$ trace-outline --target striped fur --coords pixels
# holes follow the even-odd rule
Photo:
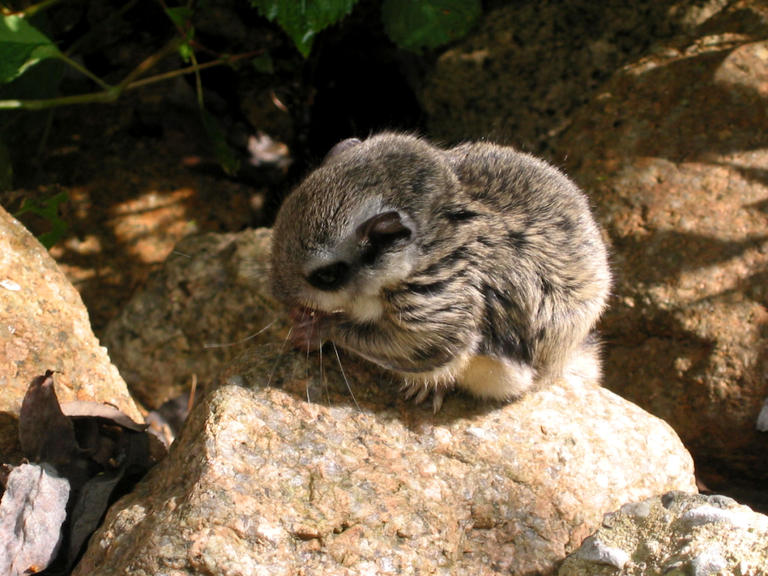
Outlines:
[[[272,264],[274,294],[291,308],[315,310],[314,319],[295,330],[297,343],[304,345],[314,338],[327,339],[405,377],[409,393],[421,395],[435,389],[437,400],[455,384],[483,397],[510,399],[567,373],[588,358],[599,374],[597,355],[589,335],[604,307],[611,284],[606,250],[584,195],[568,178],[547,163],[507,147],[475,142],[444,151],[414,136],[386,133],[339,146],[284,202],[274,228]]]

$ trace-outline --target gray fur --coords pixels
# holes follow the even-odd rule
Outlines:
[[[583,193],[557,169],[527,154],[488,143],[470,143],[444,151],[414,136],[384,133],[360,142],[344,142],[285,200],[274,226],[272,265],[274,294],[295,312],[294,342],[301,345],[317,345],[325,338],[405,376],[411,392],[435,390],[438,404],[444,390],[457,384],[478,395],[497,398],[514,398],[569,371],[588,356],[596,374],[600,369],[589,335],[604,307],[611,283],[606,250]],[[485,377],[499,381],[488,388],[483,381]]]

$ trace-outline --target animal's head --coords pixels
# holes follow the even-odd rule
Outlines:
[[[394,285],[408,277],[421,252],[421,234],[430,205],[450,186],[455,185],[455,178],[439,150],[412,136],[384,134],[362,141],[346,140],[332,149],[321,166],[311,173],[286,199],[279,213],[274,227],[272,261],[273,274],[272,283],[275,295],[290,306],[310,308],[328,313],[342,311],[361,321],[374,320],[381,311],[376,300],[382,289]]]

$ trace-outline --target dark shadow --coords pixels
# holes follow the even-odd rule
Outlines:
[[[23,457],[19,440],[18,428],[19,424],[19,419],[18,414],[8,412],[0,411],[0,442],[0,464],[6,464],[17,465],[22,461]]]
[[[670,303],[670,309],[652,308],[638,302],[633,306],[626,306],[618,299],[602,321],[605,346],[604,385],[672,424],[695,458],[698,474],[708,487],[763,509],[768,496],[768,454],[764,449],[768,434],[755,430],[755,423],[762,399],[759,380],[768,368],[768,349],[758,350],[755,365],[748,365],[738,381],[716,382],[723,375],[712,374],[713,366],[722,364],[720,359],[714,357],[717,342],[705,339],[683,326],[680,319],[685,313],[685,307],[729,298],[746,297],[763,306],[768,306],[768,269],[759,268],[733,286],[682,304]],[[768,234],[736,243],[696,234],[663,231],[651,232],[648,236],[625,238],[616,243],[617,251],[623,253],[623,270],[617,270],[618,285],[640,281],[644,283],[674,285],[684,272],[725,262],[768,242]],[[737,426],[721,416],[730,402],[756,404],[755,413]],[[644,264],[642,272],[626,268],[643,257],[644,252],[655,267]],[[763,343],[768,339],[768,324],[757,324]],[[762,396],[768,396],[768,383],[762,382]],[[742,389],[760,398],[739,396]],[[763,202],[747,207],[760,210]]]
[[[756,90],[740,85],[715,82],[715,75],[725,60],[737,46],[731,47],[676,60],[642,73],[632,84],[633,102],[646,103],[642,110],[632,110],[633,118],[627,118],[623,128],[634,137],[633,153],[639,156],[663,157],[675,162],[699,160],[706,161],[713,155],[721,155],[740,151],[764,148],[768,142],[768,131],[759,127],[768,127],[768,113],[763,96]],[[665,86],[666,90],[660,91],[658,86]]]
[[[676,283],[684,272],[718,264],[740,256],[747,250],[768,242],[768,234],[739,241],[730,241],[695,233],[663,230],[665,231],[654,231],[647,235],[615,238],[614,243],[616,252],[630,255],[637,260],[640,256],[655,263],[653,269],[648,266],[643,269],[642,281],[653,283]],[[630,272],[628,276],[637,278],[639,274]]]
[[[728,163],[714,162],[713,165],[724,166],[739,173],[745,180],[768,187],[768,168],[748,167],[742,166],[732,163]],[[747,207],[753,207],[765,213],[768,213],[768,200],[760,202],[758,202],[752,205],[747,205]]]
[[[765,450],[766,438],[757,438],[749,446],[751,457],[742,459],[735,468],[732,458],[725,459],[716,457],[706,458],[699,457],[695,458],[697,474],[706,487],[708,491],[728,495],[758,512],[768,515],[768,474],[764,472],[768,469],[768,457]]]
[[[401,130],[423,132],[425,118],[412,83],[407,76],[411,67],[413,74],[425,73],[420,58],[396,50],[380,26],[370,26],[379,19],[378,6],[364,4],[338,32],[323,37],[313,58],[310,81],[316,91],[311,105],[307,144],[309,154],[315,158],[323,158],[328,150],[341,140],[351,137],[365,138],[372,133],[384,130]],[[360,19],[365,11],[370,19],[366,25]]]
[[[768,199],[761,201],[746,205],[746,207],[750,209],[757,210],[765,214],[768,214]],[[765,180],[765,184],[768,188],[768,170],[760,170],[761,173],[764,173]]]
[[[461,418],[480,416],[498,409],[503,403],[485,401],[471,396],[460,390],[455,390],[446,394],[441,410],[434,415],[431,396],[418,405],[404,398],[401,390],[402,378],[339,348],[338,360],[331,344],[324,346],[322,352],[301,352],[274,342],[260,347],[256,356],[253,350],[244,353],[228,367],[227,373],[218,384],[223,384],[235,374],[235,381],[248,388],[260,388],[269,386],[281,389],[302,401],[328,406],[342,406],[350,409],[373,412],[383,416],[402,420],[407,427],[414,428],[424,423],[435,424],[446,424]]]

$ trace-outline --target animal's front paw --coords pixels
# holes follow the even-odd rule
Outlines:
[[[452,387],[442,384],[436,384],[427,382],[415,381],[407,381],[402,385],[401,390],[406,400],[412,400],[416,404],[420,404],[432,394],[432,398],[433,414],[439,412],[442,406],[445,395]]]

